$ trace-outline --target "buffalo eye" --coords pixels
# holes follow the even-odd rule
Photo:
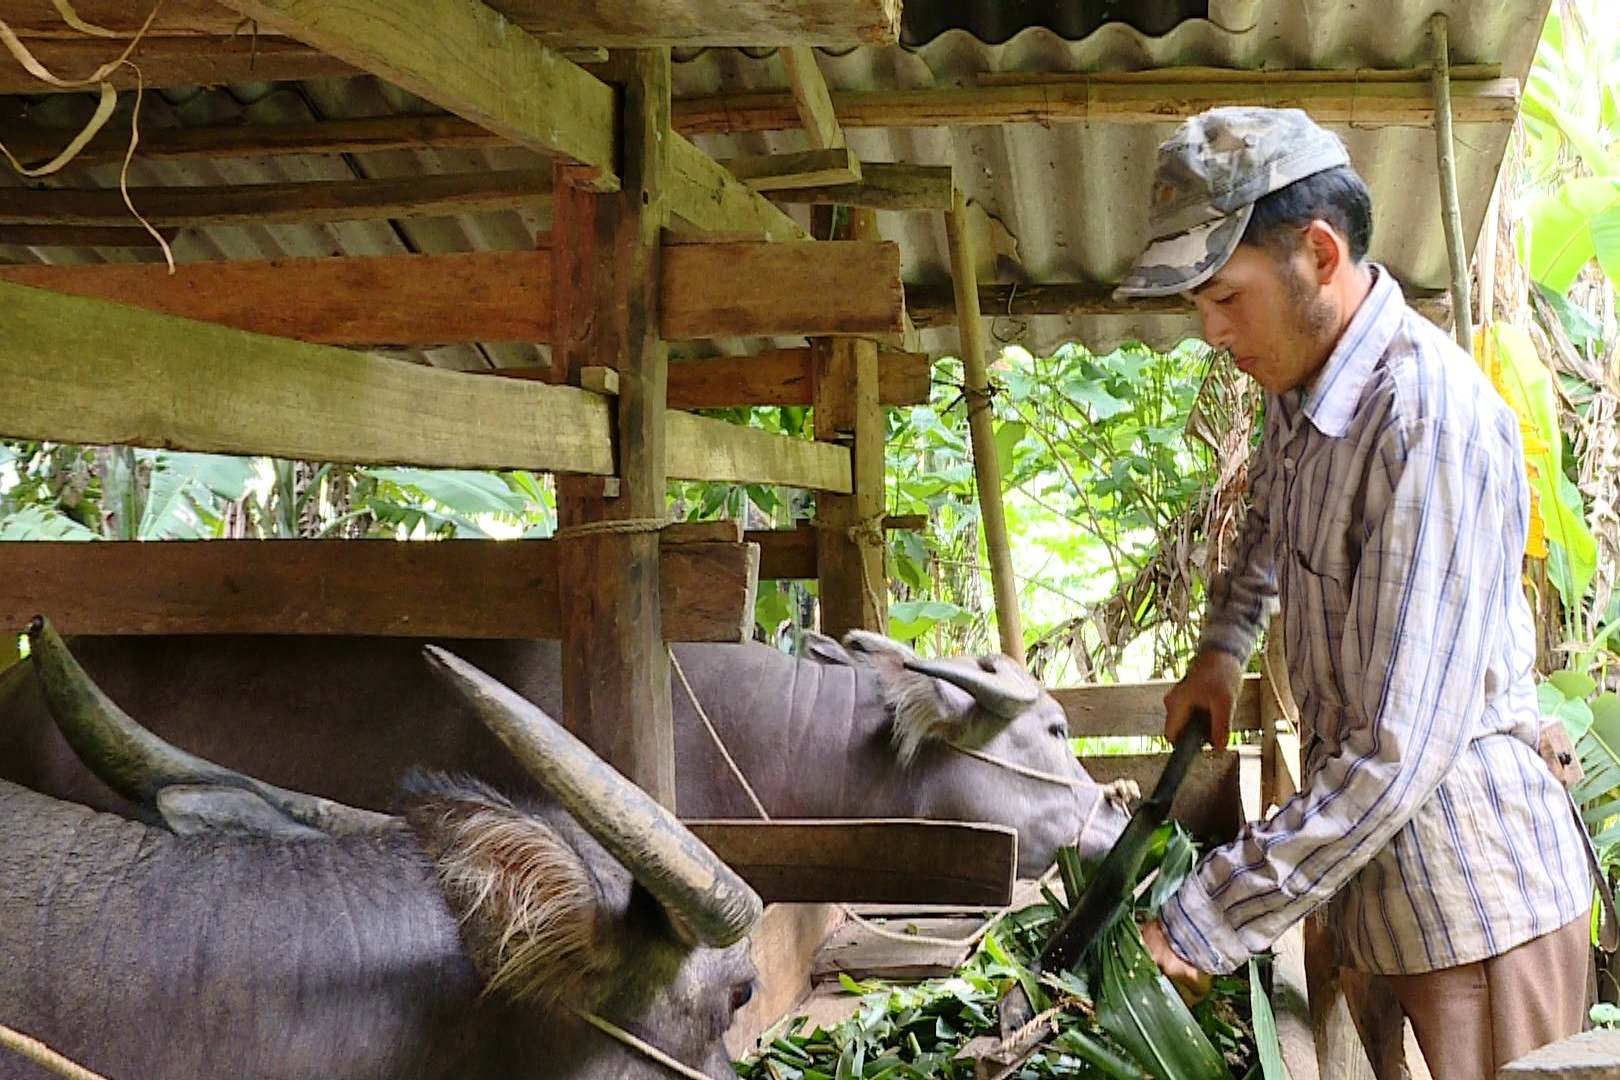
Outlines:
[[[1063,721],[1055,721],[1049,726],[1048,733],[1055,738],[1065,740],[1069,737],[1069,729],[1067,723]]]
[[[752,980],[736,984],[731,988],[731,1008],[733,1012],[741,1009],[751,1001],[754,991]]]

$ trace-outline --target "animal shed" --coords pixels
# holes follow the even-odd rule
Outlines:
[[[564,671],[569,722],[633,779],[668,802],[672,788],[663,640],[734,640],[746,634],[754,577],[820,577],[827,628],[881,625],[870,583],[881,575],[882,408],[926,400],[931,355],[962,354],[971,385],[991,343],[1171,344],[1197,331],[1182,301],[1118,304],[1109,293],[1141,242],[1153,148],[1177,119],[1218,103],[1299,104],[1342,133],[1380,211],[1372,252],[1436,318],[1449,319],[1448,286],[1480,234],[1547,4],[1206,0],[1111,7],[1073,0],[1011,25],[1001,4],[827,0],[802,5],[454,3],[308,5],[282,0],[167,0],[147,26],[145,5],[78,2],[75,28],[46,0],[2,0],[0,17],[44,68],[68,81],[85,78],[140,34],[129,59],[104,77],[118,92],[114,117],[62,171],[0,185],[0,433],[11,437],[451,467],[517,467],[557,472],[562,539],[521,544],[359,545],[36,545],[16,557],[0,617],[11,626],[44,609],[68,632],[262,632],[560,636],[579,664]],[[652,530],[672,477],[776,484],[819,491],[819,527],[763,536],[701,527]],[[10,62],[0,69],[0,140],[27,164],[49,161],[96,108],[95,87],[52,85]],[[1437,162],[1433,11],[1442,13],[1461,249],[1448,253]],[[690,414],[695,407],[811,404],[819,441],[789,441]],[[140,139],[126,172],[132,203],[173,249],[174,273],[118,192],[138,79]],[[419,588],[378,588],[406,574]]]

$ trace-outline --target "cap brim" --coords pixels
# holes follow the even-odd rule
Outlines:
[[[1249,204],[1217,220],[1150,243],[1113,293],[1116,299],[1173,295],[1194,289],[1208,280],[1228,261],[1240,242],[1252,215],[1253,205]]]

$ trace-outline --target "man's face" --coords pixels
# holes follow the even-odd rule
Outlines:
[[[1307,383],[1327,360],[1336,331],[1336,315],[1312,276],[1308,249],[1303,246],[1286,256],[1247,243],[1241,244],[1220,271],[1191,294],[1202,320],[1205,341],[1230,353],[1235,365],[1267,390],[1279,394]]]

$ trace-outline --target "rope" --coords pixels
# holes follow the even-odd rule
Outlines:
[[[758,817],[767,823],[773,820],[726,746],[691,685],[672,649],[668,649],[671,666],[688,698],[729,769],[753,806]],[[952,946],[975,947],[1012,908],[1003,906],[975,932],[963,938],[951,938],[894,931],[871,921],[846,904],[838,904],[838,908],[847,918],[877,935],[894,941]],[[1075,788],[1083,786],[1080,781],[1029,768],[977,750],[948,743],[951,748],[967,755],[1031,778]],[[1099,787],[1098,794],[1076,834],[1077,838],[1085,835],[1108,795]],[[1045,881],[1057,870],[1054,865],[1038,880]]]
[[[855,546],[877,551],[882,557],[887,541],[883,526],[885,515],[880,513],[860,520],[849,526],[833,525],[816,516],[811,522],[814,529],[839,532]],[[870,564],[863,551],[859,562],[861,569],[861,582],[865,598],[876,618],[882,619],[886,627],[888,606],[883,602],[872,578]]]
[[[633,534],[658,532],[675,524],[670,518],[632,518],[583,523],[559,527],[553,531],[552,539],[569,539],[589,535],[612,534]]]
[[[708,733],[733,775],[752,804],[758,816],[765,821],[771,820],[762,803],[733,758],[706,711],[698,700],[693,689],[672,649],[666,646],[671,666]]]
[[[688,1066],[637,1036],[592,1013],[579,1010],[578,1015],[587,1023],[630,1048],[644,1055],[656,1063],[689,1080],[713,1080],[709,1075]]]
[[[4,1025],[0,1025],[0,1046],[13,1051],[43,1067],[71,1080],[107,1080],[103,1076],[90,1070],[55,1051],[40,1041]]]

